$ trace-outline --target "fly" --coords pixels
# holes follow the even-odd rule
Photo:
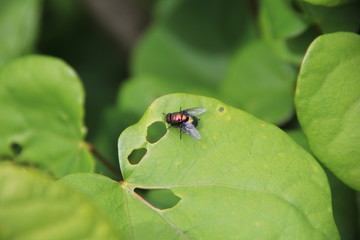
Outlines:
[[[166,114],[165,121],[171,125],[172,126],[179,127],[180,129],[180,140],[182,135],[182,131],[183,131],[192,137],[196,139],[200,139],[201,137],[199,133],[196,128],[198,124],[199,119],[195,116],[200,114],[206,111],[206,108],[202,107],[194,107],[196,108],[192,108],[181,111],[181,107],[179,112],[170,113]]]

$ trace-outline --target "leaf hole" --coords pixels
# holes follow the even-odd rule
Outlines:
[[[163,210],[171,208],[175,206],[181,199],[176,195],[169,189],[147,189],[135,188],[134,191],[139,195],[146,201],[156,208]]]
[[[219,112],[222,113],[225,111],[225,108],[222,106],[221,105],[218,109]]]
[[[13,153],[15,156],[19,156],[21,154],[22,150],[22,146],[20,144],[16,143],[12,143],[11,145],[11,149]]]
[[[145,148],[141,148],[137,149],[134,149],[130,154],[128,157],[128,159],[130,163],[130,164],[135,165],[139,163],[147,152],[147,149]]]
[[[166,134],[167,130],[165,124],[162,122],[158,122],[160,121],[156,122],[155,122],[150,125],[147,130],[147,137],[146,137],[148,142],[150,143],[154,143],[158,141]]]

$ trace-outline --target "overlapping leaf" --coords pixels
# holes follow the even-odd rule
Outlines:
[[[360,188],[360,120],[360,73],[359,69],[360,63],[360,36],[350,33],[335,33],[322,36],[316,39],[309,48],[302,65],[297,84],[296,97],[296,104],[297,112],[300,122],[309,142],[310,147],[317,158],[323,163],[341,180],[353,188],[359,190]]]
[[[59,177],[71,172],[92,171],[94,163],[83,139],[86,131],[83,125],[83,115],[84,93],[80,82],[76,74],[70,67],[60,60],[42,56],[27,56],[9,63],[0,70],[0,144],[0,156],[7,159],[34,164]]]
[[[33,170],[2,163],[0,167],[0,239],[28,239],[26,240],[50,239],[54,240],[71,239],[77,240],[82,239],[119,239],[113,227],[95,207],[91,203],[87,198],[74,191],[44,178],[40,173]]]
[[[172,1],[173,3],[168,3],[162,0],[158,4],[158,17],[141,41],[135,52],[132,66],[133,74],[138,75],[150,75],[161,78],[174,84],[200,83],[208,85],[207,87],[216,87],[221,80],[226,70],[228,62],[232,54],[232,50],[237,48],[238,44],[254,37],[253,23],[251,22],[249,5],[244,1],[239,2],[234,0],[228,1],[226,5],[214,0],[208,0],[192,1],[187,0],[185,1]],[[199,18],[199,11],[202,11],[203,17]]]
[[[0,66],[12,59],[28,52],[32,50],[36,37],[38,29],[38,22],[40,17],[41,7],[41,0],[2,0],[0,4]]]
[[[223,83],[222,92],[229,102],[245,110],[266,121],[278,124],[285,121],[291,116],[293,109],[293,87],[295,79],[295,69],[288,63],[279,58],[267,43],[263,41],[258,41],[250,44],[244,48],[239,50],[232,62],[226,78]]]

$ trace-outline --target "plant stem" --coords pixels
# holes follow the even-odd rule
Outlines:
[[[121,178],[122,178],[121,174],[118,168],[111,164],[105,157],[101,155],[91,143],[87,142],[85,142],[85,144],[89,151],[105,166],[118,177]]]

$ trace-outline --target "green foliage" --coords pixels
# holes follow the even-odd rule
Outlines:
[[[295,69],[288,63],[279,59],[269,44],[262,41],[254,41],[236,55],[230,66],[227,77],[223,82],[222,93],[227,97],[228,101],[257,116],[269,122],[274,122],[278,123],[285,120],[289,119],[292,113],[293,107],[293,97],[292,90],[296,76]],[[261,65],[261,71],[254,70]],[[275,108],[269,108],[269,106],[278,106]]]
[[[299,14],[294,11],[291,5],[291,1],[277,0],[264,0],[260,3],[262,4],[260,15],[261,14],[260,18],[262,21],[264,33],[269,35],[277,39],[294,37],[305,31],[307,27],[307,23],[303,20]],[[286,21],[283,20],[286,19]]]
[[[3,158],[36,165],[41,168],[52,173],[55,177],[60,177],[72,172],[87,172],[93,170],[94,162],[83,140],[86,131],[83,125],[83,115],[84,93],[80,82],[75,72],[70,67],[60,60],[49,57],[39,56],[28,56],[13,61],[0,69],[0,100],[1,104],[0,113],[0,125],[5,127],[0,128],[0,154]]]
[[[144,9],[134,3],[119,8],[123,1],[96,1],[102,8],[95,8],[91,1],[53,0],[2,0],[0,7],[0,239],[332,239],[356,240],[359,235],[359,187],[360,109],[358,105],[360,93],[360,36],[360,2],[348,0],[262,0],[228,1],[204,0],[142,1]],[[208,109],[201,114],[197,129],[201,135],[201,140],[194,139],[179,129],[166,123],[164,114],[198,106]],[[144,19],[151,14],[151,21],[133,49],[121,50],[121,40],[127,41],[137,32],[122,23]],[[132,15],[122,15],[115,10],[129,8]],[[28,53],[41,53],[55,57],[35,55],[20,57]],[[112,20],[120,16],[124,21]]]
[[[345,31],[354,32],[358,31],[360,19],[360,3],[354,4],[349,4],[337,7],[329,7],[319,6],[308,4],[303,4],[304,11],[308,12],[309,20],[313,22],[317,25],[321,27],[322,31],[325,33],[330,33],[340,31]]]
[[[342,240],[351,240],[356,239],[357,215],[356,195],[355,191],[351,189],[342,182],[331,173],[328,169],[324,168],[328,178],[332,194],[332,199],[333,211],[336,224],[338,227],[340,236]],[[297,143],[309,152],[312,152],[309,146],[305,135],[301,129],[295,129],[293,130],[287,131],[288,135],[292,137]]]
[[[23,54],[29,53],[32,49],[37,35],[41,6],[41,0],[1,0],[0,5],[0,66],[8,61],[17,57]]]
[[[301,125],[309,141],[309,144],[316,157],[323,163],[340,179],[353,188],[359,190],[360,188],[360,132],[357,130],[360,129],[360,107],[359,103],[360,95],[360,72],[358,67],[360,64],[360,36],[350,33],[336,33],[322,36],[312,43],[304,59],[298,80],[295,101],[296,99],[297,112]]]
[[[0,233],[1,239],[26,239],[30,240],[47,239],[114,239],[118,239],[112,226],[93,205],[90,201],[80,194],[45,178],[42,174],[32,169],[19,167],[2,163],[0,166]]]
[[[216,87],[221,80],[225,72],[233,50],[237,48],[239,43],[243,42],[254,36],[254,30],[251,26],[250,17],[250,9],[246,1],[240,1],[232,0],[225,4],[220,4],[215,0],[185,1],[175,0],[176,4],[170,7],[166,8],[162,5],[167,5],[166,1],[160,1],[158,5],[158,13],[152,27],[150,28],[135,52],[132,67],[132,73],[135,75],[148,74],[158,76],[167,81],[178,81],[186,84],[195,82],[199,84],[211,85],[209,87]],[[202,11],[203,17],[198,16],[199,11]],[[209,41],[204,41],[204,38],[209,39]],[[207,5],[206,9],[203,5]],[[243,24],[238,25],[239,22]]]

